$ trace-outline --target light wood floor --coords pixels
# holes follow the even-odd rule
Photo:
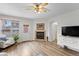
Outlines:
[[[9,54],[7,55],[14,56],[76,56],[74,55],[79,56],[79,52],[77,52],[67,49],[60,48],[55,42],[51,42],[37,41],[31,41],[29,42],[24,42],[17,44],[16,44],[13,46],[12,46],[9,48],[5,50],[3,50]]]

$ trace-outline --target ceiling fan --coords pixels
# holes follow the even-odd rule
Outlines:
[[[39,13],[43,12],[47,12],[49,10],[45,7],[49,4],[47,3],[33,3],[33,6],[27,6],[30,7],[25,10],[34,10],[34,12]]]

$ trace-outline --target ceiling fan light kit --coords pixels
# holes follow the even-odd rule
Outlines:
[[[35,12],[39,13],[43,12],[47,12],[46,8],[45,7],[49,4],[47,3],[34,3],[33,10],[34,8]]]

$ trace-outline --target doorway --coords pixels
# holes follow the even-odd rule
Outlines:
[[[58,23],[57,22],[53,22],[52,25],[51,30],[52,28],[52,34],[51,32],[52,36],[51,35],[52,38],[54,43],[55,41],[57,44],[57,29]]]

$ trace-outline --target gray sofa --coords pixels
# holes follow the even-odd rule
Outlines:
[[[0,48],[5,48],[15,43],[14,39],[11,37],[6,37],[6,35],[0,35]]]

